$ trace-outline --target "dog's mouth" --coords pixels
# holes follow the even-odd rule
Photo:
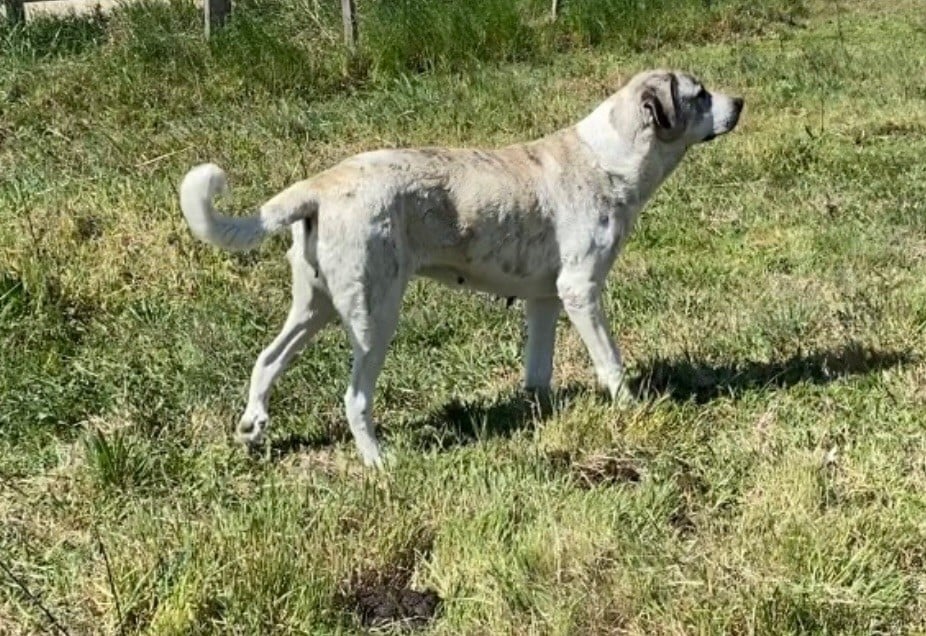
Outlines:
[[[732,111],[724,125],[724,132],[728,132],[734,129],[738,123],[741,114],[744,106],[744,100],[740,97],[732,98],[732,104],[733,106]]]
[[[737,97],[730,100],[731,104],[730,108],[725,118],[718,122],[707,136],[703,138],[702,142],[708,142],[719,136],[727,133],[733,130],[737,125],[744,106],[744,99]]]

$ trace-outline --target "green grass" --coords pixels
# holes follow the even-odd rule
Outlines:
[[[542,22],[547,3],[476,2],[487,12],[517,6],[504,20],[407,1],[390,3],[394,24],[367,5],[360,28],[368,36],[352,57],[339,50],[336,6],[306,1],[242,5],[229,29],[208,45],[199,38],[199,15],[187,5],[150,6],[88,20],[45,21],[0,33],[0,616],[0,633],[35,633],[54,629],[42,606],[70,633],[358,633],[363,628],[345,605],[371,580],[436,590],[444,602],[426,634],[925,633],[926,625],[926,93],[926,21],[917,1],[724,3],[672,5],[567,1],[559,24]],[[177,205],[176,186],[191,164],[210,159],[230,170],[235,208],[251,207],[294,180],[359,150],[402,145],[495,145],[538,136],[578,119],[635,70],[656,65],[682,67],[748,100],[737,132],[693,152],[657,195],[615,267],[605,302],[634,377],[649,399],[622,412],[597,396],[587,355],[566,322],[561,325],[556,360],[557,399],[544,416],[518,392],[522,322],[520,308],[420,281],[412,286],[377,395],[376,409],[395,462],[385,476],[362,471],[341,414],[350,351],[340,330],[328,329],[292,367],[273,396],[270,446],[251,457],[229,440],[254,358],[282,324],[290,293],[283,238],[239,257],[201,246],[189,236]],[[418,12],[432,17],[426,51],[407,49]]]

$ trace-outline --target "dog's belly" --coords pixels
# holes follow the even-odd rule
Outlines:
[[[528,298],[552,297],[556,295],[556,272],[548,272],[525,276],[513,276],[500,271],[493,271],[489,269],[475,269],[441,265],[433,265],[420,268],[416,274],[438,281],[452,287],[473,289],[503,297]]]

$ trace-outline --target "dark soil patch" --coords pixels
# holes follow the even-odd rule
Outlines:
[[[586,458],[580,462],[573,464],[572,473],[578,483],[589,488],[602,485],[611,486],[623,484],[636,484],[640,482],[643,476],[641,468],[635,460],[629,457],[606,455],[597,455]]]
[[[415,629],[424,627],[435,617],[440,607],[441,599],[433,590],[418,591],[407,588],[395,588],[384,584],[357,590],[354,595],[354,611],[358,616],[363,626],[369,628],[382,628]]]
[[[639,459],[621,453],[603,453],[577,458],[567,451],[556,451],[549,454],[547,458],[552,468],[558,472],[566,472],[578,486],[586,489],[601,486],[615,486],[623,484],[635,485],[643,479],[644,472]]]
[[[433,539],[427,532],[415,538],[388,563],[381,568],[361,571],[343,583],[338,594],[338,605],[358,619],[362,627],[369,629],[397,631],[408,631],[422,628],[428,625],[440,612],[442,600],[436,592],[430,589],[418,590],[411,589],[410,582],[416,562],[430,554]]]
[[[688,534],[696,529],[696,512],[704,506],[703,501],[710,497],[710,486],[696,468],[681,460],[660,461],[644,450],[613,449],[583,456],[567,450],[558,450],[547,453],[545,457],[546,464],[556,475],[566,475],[577,488],[588,489],[602,487],[637,486],[646,478],[659,482],[671,482],[676,489],[675,505],[666,521],[680,534]]]

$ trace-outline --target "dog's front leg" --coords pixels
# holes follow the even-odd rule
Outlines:
[[[524,381],[526,389],[542,393],[549,392],[552,376],[556,323],[562,305],[558,298],[541,298],[525,300],[525,308],[527,327],[527,337],[524,365]]]
[[[613,400],[619,403],[627,403],[633,399],[625,384],[621,354],[610,333],[601,305],[601,285],[590,279],[585,272],[564,271],[556,282],[561,301],[571,321],[586,346],[594,365],[599,383],[607,388]]]

